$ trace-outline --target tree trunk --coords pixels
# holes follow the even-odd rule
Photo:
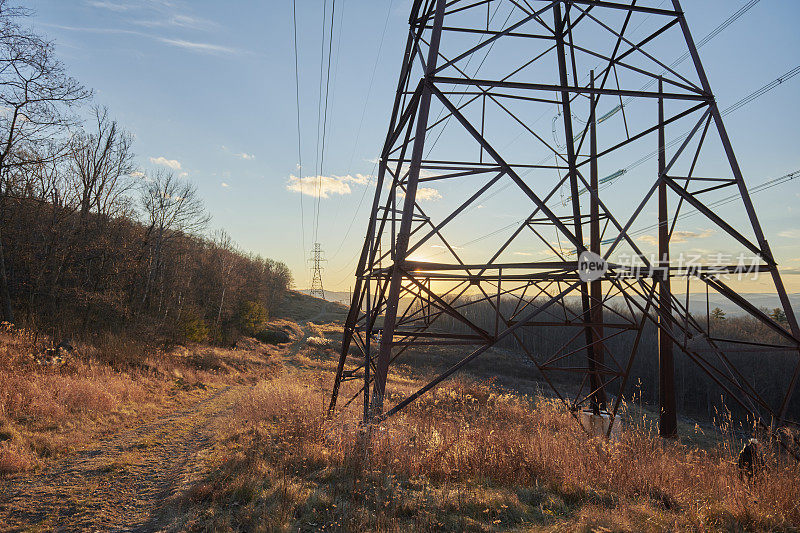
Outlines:
[[[2,312],[2,320],[12,323],[14,322],[14,315],[11,300],[4,254],[4,249],[1,230],[5,212],[5,196],[2,189],[3,182],[0,180],[0,312]],[[0,158],[0,169],[2,169],[2,158]]]
[[[8,285],[8,281],[4,256],[4,249],[2,239],[2,234],[0,234],[0,307],[2,307],[2,316],[4,321],[14,323],[14,317]]]

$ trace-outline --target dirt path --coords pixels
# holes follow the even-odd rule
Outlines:
[[[41,472],[21,474],[0,479],[0,531],[162,531],[178,528],[180,517],[170,515],[170,500],[192,486],[206,472],[202,460],[229,422],[228,415],[238,397],[246,393],[251,385],[232,385],[212,388],[197,394],[193,400],[156,418],[98,441],[68,457],[54,462]],[[311,333],[307,323],[324,316],[324,311],[300,324],[304,335],[282,349],[284,356],[296,354],[302,349]]]
[[[169,497],[180,493],[202,474],[202,454],[214,443],[216,425],[225,423],[225,415],[231,409],[236,398],[247,386],[241,385],[207,390],[194,401],[157,419],[99,441],[70,457],[55,463],[41,473],[16,476],[0,481],[0,530],[115,531],[155,531],[167,528],[174,517],[167,516],[166,505]]]

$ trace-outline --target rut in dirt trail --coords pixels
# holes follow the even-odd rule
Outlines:
[[[237,397],[248,386],[230,386],[208,390],[196,402],[170,412],[159,418],[95,443],[73,455],[55,463],[41,473],[12,476],[0,482],[0,530],[8,530],[36,528],[62,530],[150,531],[168,529],[176,517],[169,514],[168,503],[171,497],[181,493],[202,475],[202,455],[214,442],[216,425],[223,424]]]
[[[230,422],[230,415],[236,402],[253,385],[230,385],[225,387],[210,388],[197,396],[191,403],[167,412],[156,418],[93,443],[66,458],[55,461],[41,472],[19,474],[0,480],[0,531],[14,531],[36,529],[63,531],[162,531],[179,530],[181,517],[174,513],[174,500],[207,474],[203,459]],[[303,334],[281,350],[283,356],[290,356],[299,352],[313,333],[307,324],[325,316],[327,305],[317,315],[300,322]]]

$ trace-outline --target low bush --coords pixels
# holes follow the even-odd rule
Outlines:
[[[183,342],[200,343],[208,340],[209,331],[208,327],[204,320],[195,312],[187,311],[182,317],[179,324],[179,333]]]
[[[290,335],[284,331],[276,329],[263,329],[255,334],[254,337],[262,343],[275,345],[289,342],[292,340]]]
[[[237,314],[237,320],[239,328],[243,334],[250,336],[256,336],[263,328],[268,319],[268,314],[266,308],[258,302],[250,301],[243,303]]]

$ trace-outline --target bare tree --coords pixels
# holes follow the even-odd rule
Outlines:
[[[190,182],[176,178],[172,172],[158,172],[144,187],[141,199],[147,226],[145,245],[149,252],[149,264],[142,297],[142,307],[146,306],[153,282],[162,267],[162,255],[167,241],[182,234],[195,234],[203,230],[210,219],[194,185]]]
[[[85,220],[89,212],[93,210],[100,215],[112,216],[121,199],[132,187],[131,175],[135,170],[132,148],[132,136],[120,128],[117,122],[109,118],[107,108],[96,106],[94,110],[94,125],[97,129],[89,133],[81,132],[73,138],[71,156],[73,171],[78,181],[80,204],[80,219]]]
[[[77,204],[72,176],[67,159],[58,143],[50,142],[36,148],[44,153],[29,155],[30,164],[9,169],[13,177],[7,181],[6,200],[23,204],[27,203],[29,209],[35,204],[40,215],[40,231],[31,234],[31,245],[37,244],[37,268],[30,282],[26,284],[28,289],[28,319],[35,306],[35,300],[41,293],[44,287],[44,282],[52,276],[49,293],[53,293],[54,285],[57,280],[51,275],[64,260],[69,247],[67,241],[65,229],[70,227],[69,221]],[[18,212],[25,213],[24,207]]]
[[[234,265],[231,258],[235,257],[234,253],[235,249],[230,236],[225,230],[219,229],[213,236],[213,243],[216,249],[216,253],[219,263],[219,272],[221,292],[215,325],[218,328],[221,322],[222,314],[226,291],[229,283],[229,279]]]
[[[39,143],[59,137],[77,120],[68,112],[70,108],[89,98],[92,94],[75,80],[66,74],[63,64],[55,57],[53,44],[22,28],[18,22],[19,17],[27,15],[27,11],[13,6],[6,0],[0,0],[0,214],[2,214],[4,200],[12,168],[39,162],[42,152],[34,149]],[[2,239],[0,234],[0,298],[4,320],[13,321],[13,313],[6,272]]]

